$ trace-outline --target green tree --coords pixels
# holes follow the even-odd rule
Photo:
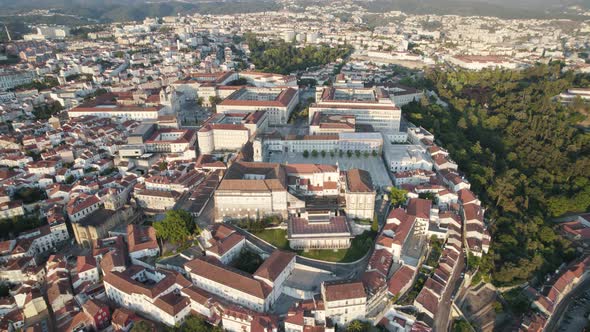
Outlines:
[[[187,318],[182,326],[177,330],[180,332],[212,332],[223,331],[218,327],[214,327],[210,325],[202,318],[197,316],[192,315]]]
[[[406,199],[407,191],[403,189],[399,189],[395,187],[391,187],[390,190],[389,197],[390,201],[393,206],[398,206],[406,202]]]
[[[473,330],[468,322],[462,319],[458,319],[453,322],[453,332],[472,332]]]
[[[493,237],[493,253],[480,262],[481,277],[485,279],[491,272],[493,282],[498,285],[509,285],[521,283],[535,277],[541,279],[549,272],[575,257],[575,251],[570,242],[552,230],[551,218],[565,213],[587,211],[590,207],[590,191],[588,187],[590,163],[589,136],[576,128],[581,119],[579,111],[556,102],[552,98],[571,87],[590,85],[587,75],[577,75],[570,72],[562,72],[562,65],[558,63],[536,65],[523,70],[446,71],[437,69],[428,70],[425,75],[440,98],[448,104],[446,108],[432,102],[426,103],[415,102],[404,106],[403,110],[409,121],[435,133],[437,139],[449,152],[471,183],[471,189],[487,208],[485,218]]]
[[[163,161],[158,164],[158,168],[160,171],[164,171],[167,170],[168,166],[168,163],[165,161]]]
[[[481,261],[481,258],[476,256],[471,253],[469,253],[467,259],[467,263],[469,270],[473,271],[473,270],[477,269]]]
[[[209,98],[209,102],[212,108],[216,111],[216,106],[223,100],[220,97],[216,96],[210,96]]]
[[[379,226],[378,217],[375,215],[372,221],[371,227],[371,231],[376,232],[380,231],[379,230]]]
[[[547,226],[543,226],[540,231],[539,236],[539,238],[542,242],[546,244],[550,244],[554,242],[556,238],[557,237],[555,233],[551,228]]]
[[[321,154],[322,157],[325,157],[326,155],[326,151],[322,150],[320,154]]]
[[[312,157],[317,157],[318,155],[318,151],[314,149],[311,153]]]
[[[131,328],[130,332],[150,332],[154,331],[154,328],[147,322],[143,320],[134,323],[132,328]]]
[[[352,47],[349,45],[341,45],[334,47],[326,45],[310,45],[303,47],[298,47],[294,44],[282,41],[276,41],[264,42],[251,33],[246,33],[243,38],[250,48],[250,60],[255,65],[258,70],[283,74],[288,74],[300,70],[304,70],[311,67],[328,64],[335,61],[340,58],[344,58],[352,52]]]
[[[65,178],[65,183],[68,184],[72,184],[75,180],[74,176],[70,175]]]
[[[303,153],[304,158],[308,158],[309,156],[309,151],[308,150],[304,150]]]
[[[347,332],[361,332],[368,331],[369,329],[369,325],[365,322],[363,322],[359,320],[354,320],[350,322],[346,329]]]
[[[7,284],[2,283],[1,285],[0,283],[0,297],[5,297],[9,295],[9,290],[10,290]]]
[[[196,228],[192,216],[187,211],[181,210],[169,210],[162,221],[154,223],[153,225],[156,230],[156,232],[159,237],[176,244],[184,242],[192,235]]]
[[[14,197],[16,200],[20,200],[27,204],[36,202],[45,198],[46,196],[45,192],[38,188],[23,187],[14,192]]]

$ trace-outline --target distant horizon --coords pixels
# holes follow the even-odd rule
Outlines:
[[[28,0],[24,1],[0,0],[0,4],[7,16],[0,15],[0,22],[12,23],[14,19],[11,15],[24,14],[21,18],[41,18],[51,24],[60,24],[74,26],[95,23],[105,23],[142,20],[148,17],[158,17],[199,13],[206,14],[227,14],[282,10],[284,4],[274,0],[243,0],[213,1],[189,0],[182,1],[112,0]],[[488,16],[509,19],[565,19],[584,20],[588,18],[578,11],[572,10],[571,6],[578,6],[585,10],[590,10],[590,0],[564,0],[557,3],[551,0],[526,0],[522,1],[494,0],[378,0],[370,1],[352,0],[348,2],[364,8],[369,13],[381,13],[389,11],[401,11],[408,14],[428,15]],[[292,2],[300,9],[319,3],[337,3],[330,0],[318,1],[299,0]],[[34,9],[53,9],[57,15],[44,17],[27,14]],[[24,19],[22,23],[34,23],[28,19]]]

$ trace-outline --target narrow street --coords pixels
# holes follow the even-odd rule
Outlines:
[[[590,290],[590,278],[586,278],[586,279],[573,288],[559,303],[555,309],[546,326],[545,331],[549,332],[562,330],[561,326],[563,322],[563,318],[572,310],[572,306],[576,306],[580,299],[589,296]]]
[[[452,308],[451,302],[452,303],[451,297],[457,292],[459,286],[462,281],[461,274],[464,270],[465,266],[465,254],[462,252],[459,257],[455,271],[452,276],[448,286],[439,304],[438,311],[436,315],[433,327],[433,331],[441,332],[444,331],[448,331],[449,325],[451,306]]]

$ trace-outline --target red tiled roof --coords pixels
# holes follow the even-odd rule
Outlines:
[[[341,234],[345,233],[350,234],[350,229],[346,217],[342,216],[338,216],[334,217],[331,217],[329,222],[310,222],[306,219],[300,218],[290,218],[288,225],[289,235],[316,234]]]
[[[348,190],[352,192],[373,192],[374,190],[372,183],[372,179],[370,173],[364,170],[358,169],[351,169],[346,172],[346,178],[348,186]]]
[[[87,255],[89,256],[78,256],[77,259],[77,272],[80,273],[93,269],[97,268],[97,265],[96,261],[93,256]]]
[[[339,281],[335,282],[324,282],[325,294],[325,301],[329,302],[336,301],[351,299],[366,298],[365,290],[362,281]]]
[[[428,288],[423,288],[416,298],[415,302],[419,303],[429,312],[433,315],[437,315],[436,314],[438,310],[439,300]]]
[[[151,226],[141,226],[134,224],[129,224],[127,227],[127,236],[129,249],[129,253],[149,249],[160,249],[157,242],[155,229]]]
[[[393,255],[384,249],[378,249],[373,252],[368,265],[367,270],[374,270],[379,271],[382,275],[387,276],[390,268],[393,262]]]
[[[271,292],[271,288],[265,283],[259,280],[255,279],[251,276],[237,270],[231,269],[212,259],[210,259],[206,258],[197,258],[185,264],[185,267],[189,273],[195,274],[203,278],[217,282],[229,287],[251,295],[264,300]]]
[[[386,287],[386,280],[384,275],[377,271],[365,271],[361,277],[361,280],[365,288],[369,293],[374,294],[378,292],[382,289]]]
[[[264,278],[272,282],[274,282],[279,275],[286,269],[288,264],[289,264],[294,260],[296,255],[294,253],[277,250],[275,250],[263,263],[256,271],[254,274],[254,277]]]
[[[413,279],[416,271],[412,268],[406,265],[402,265],[392,276],[388,282],[388,290],[390,294],[397,295],[401,295],[402,290],[407,287],[411,285]]]
[[[407,210],[407,214],[418,218],[425,219],[430,219],[430,211],[432,204],[431,200],[417,198],[413,198],[409,200]]]
[[[216,254],[221,257],[222,256],[233,248],[241,242],[245,240],[245,236],[235,233],[233,233],[228,236],[221,239],[217,240],[213,246],[206,250]]]

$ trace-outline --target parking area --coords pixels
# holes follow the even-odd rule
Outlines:
[[[353,156],[349,158],[345,153],[341,158],[337,153],[333,157],[328,154],[324,157],[320,155],[314,157],[312,156],[304,157],[302,153],[295,153],[291,152],[287,153],[281,152],[272,152],[267,158],[267,162],[288,163],[292,164],[297,163],[306,163],[329,164],[334,165],[338,163],[340,170],[348,170],[354,168],[363,169],[370,173],[371,175],[374,186],[383,188],[385,187],[392,186],[392,182],[390,178],[387,170],[381,157],[371,155],[366,158],[363,154],[359,157]]]

